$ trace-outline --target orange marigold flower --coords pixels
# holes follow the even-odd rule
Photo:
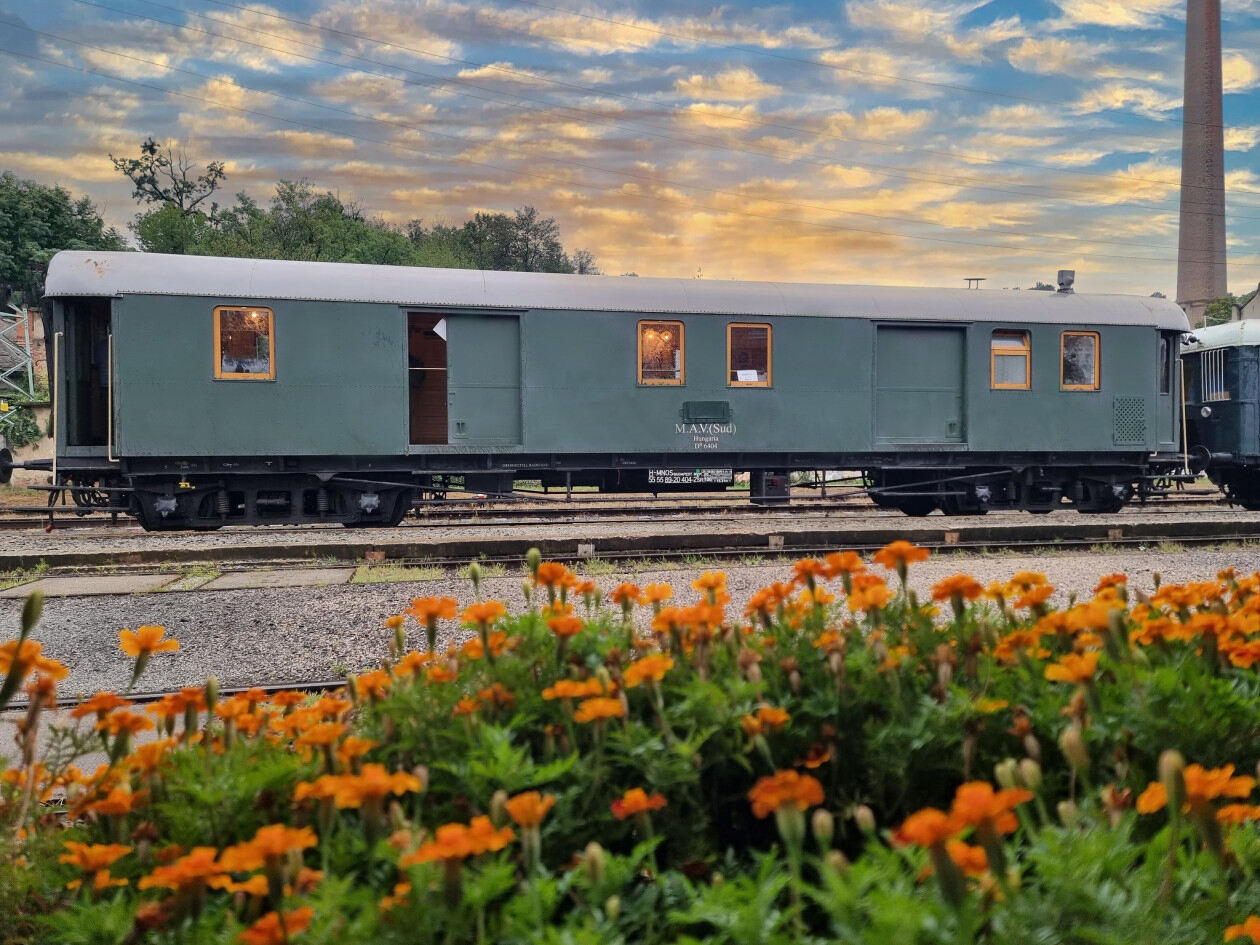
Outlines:
[[[830,761],[832,757],[831,749],[824,744],[815,742],[810,745],[804,758],[800,759],[796,764],[812,770],[817,768]]]
[[[282,924],[278,912],[269,912],[239,934],[237,941],[243,945],[286,945],[292,936],[301,932],[309,925],[315,911],[309,905],[284,913]]]
[[[941,810],[934,808],[924,808],[910,815],[894,832],[892,840],[895,845],[913,845],[928,847],[946,843],[960,832],[960,825]]]
[[[310,827],[293,828],[278,823],[260,828],[251,840],[225,848],[220,857],[219,868],[226,872],[243,872],[261,868],[269,861],[277,861],[293,850],[302,850],[316,846],[319,841]]]
[[[1030,571],[1021,571],[1014,574],[1008,583],[1013,588],[1022,593],[1026,593],[1033,588],[1045,585],[1049,582],[1045,573]]]
[[[176,859],[173,863],[156,867],[151,874],[140,879],[137,887],[142,890],[156,887],[172,889],[180,889],[204,883],[210,877],[225,872],[216,862],[217,850],[213,847],[195,847],[188,854]]]
[[[338,781],[335,799],[337,808],[357,808],[370,801],[379,803],[387,794],[402,795],[409,792],[420,792],[421,783],[414,775],[404,772],[388,772],[382,764],[371,763],[363,765],[360,775],[342,775]]]
[[[988,824],[998,833],[1012,833],[1019,823],[1013,812],[1015,807],[1033,798],[1032,792],[1021,788],[1012,788],[995,791],[988,782],[966,782],[957,789],[950,814],[952,820],[960,825],[977,827]]]
[[[514,796],[506,801],[506,809],[512,820],[519,826],[526,829],[537,828],[555,803],[556,797],[550,794],[543,795],[536,791],[529,791]]]
[[[661,809],[668,805],[665,797],[658,793],[649,796],[642,788],[635,787],[626,791],[621,798],[614,800],[611,804],[612,813],[619,820],[624,820],[629,817]]]
[[[174,737],[147,742],[138,746],[126,761],[134,770],[144,773],[155,771],[166,758],[167,754],[178,742]]]
[[[869,611],[879,609],[887,605],[892,598],[892,592],[880,577],[869,574],[859,574],[853,578],[853,590],[848,599],[848,607],[854,611],[862,610]]]
[[[322,747],[335,744],[347,730],[346,725],[338,722],[322,722],[312,726],[301,734],[295,742],[299,746]]]
[[[1083,654],[1071,653],[1065,654],[1059,662],[1046,666],[1044,673],[1046,680],[1074,683],[1086,683],[1092,680],[1096,671],[1099,655],[1095,650]]]
[[[562,586],[570,577],[570,571],[563,563],[547,561],[539,564],[535,578],[537,585],[552,588]]]
[[[85,872],[94,873],[101,870],[107,870],[112,864],[132,850],[131,846],[116,844],[101,845],[97,844],[86,844],[73,841],[62,841],[68,852],[59,856],[59,862],[73,865]]]
[[[42,656],[42,642],[28,639],[23,641],[12,640],[0,646],[0,675],[8,675],[16,665],[18,679],[24,678],[32,669],[46,674],[56,680],[65,679],[70,669],[58,661]]]
[[[443,597],[414,598],[412,605],[407,612],[413,616],[419,623],[427,623],[431,620],[448,619],[454,619],[458,612],[457,602],[452,598],[443,596]]]
[[[395,673],[404,676],[412,676],[435,658],[431,652],[422,653],[415,651],[410,651],[404,654],[395,667]]]
[[[1186,797],[1182,812],[1202,811],[1208,808],[1212,800],[1223,797],[1239,799],[1248,797],[1255,788],[1256,778],[1248,776],[1234,776],[1234,768],[1232,764],[1212,769],[1207,769],[1198,764],[1189,764],[1184,771]],[[1155,812],[1166,806],[1168,800],[1166,790],[1161,782],[1155,781],[1150,784],[1138,798],[1136,806],[1139,813],[1146,814]]]
[[[592,697],[581,702],[574,714],[574,720],[579,723],[598,721],[610,718],[620,718],[625,716],[625,708],[620,699],[607,697]]]
[[[803,586],[821,578],[825,579],[829,577],[826,564],[821,560],[813,558],[804,558],[795,562],[793,566],[793,582]]]
[[[599,680],[595,678],[580,681],[568,679],[559,680],[552,686],[545,688],[542,692],[542,698],[549,701],[557,699],[580,699],[603,694],[603,687]]]
[[[508,707],[514,706],[516,701],[513,694],[498,681],[489,686],[478,691],[478,697],[480,701],[489,705]]]
[[[1116,588],[1127,584],[1128,578],[1127,574],[1121,573],[1113,573],[1102,577],[1094,589],[1094,593],[1098,594],[1107,589]]]
[[[1033,608],[1044,604],[1055,591],[1055,586],[1048,584],[1041,584],[1028,589],[1014,600],[1013,605],[1016,609]]]
[[[890,543],[877,551],[873,556],[874,562],[890,570],[900,570],[913,563],[926,562],[929,557],[929,551],[904,540],[898,540]]]
[[[931,589],[933,601],[945,602],[950,601],[956,596],[968,601],[974,600],[980,596],[984,590],[983,586],[971,576],[966,574],[956,574],[936,582]]]
[[[399,866],[403,867],[435,861],[456,861],[485,852],[492,852],[502,849],[515,838],[515,833],[507,827],[496,830],[488,817],[480,816],[473,819],[469,825],[450,823],[438,827],[433,839],[399,860]]]
[[[466,608],[461,616],[461,620],[465,623],[488,625],[505,616],[507,612],[505,605],[501,602],[496,600],[489,600],[476,603]]]
[[[387,629],[396,630],[402,627],[405,622],[405,616],[401,614],[388,616],[384,621],[384,625]]]
[[[376,741],[355,736],[350,736],[338,745],[336,752],[338,761],[344,765],[348,765],[353,761],[361,757],[379,745]]]
[[[120,630],[120,648],[125,654],[134,658],[146,653],[177,651],[180,647],[178,641],[172,638],[164,639],[165,627],[157,625],[141,626],[134,632],[129,629]]]
[[[124,709],[114,712],[97,722],[96,730],[106,732],[111,735],[117,735],[123,732],[134,734],[151,730],[155,727],[154,721],[145,715],[134,713]]]
[[[639,602],[644,605],[665,602],[673,597],[673,589],[671,585],[667,583],[650,583],[644,587],[642,595]]]
[[[70,711],[71,718],[80,719],[92,714],[102,717],[114,709],[130,707],[134,703],[112,692],[101,691],[91,698],[81,702]]]
[[[623,675],[624,683],[627,688],[634,688],[648,680],[660,682],[668,671],[674,667],[674,660],[665,654],[653,653],[645,656],[627,667]]]
[[[999,711],[1008,707],[1009,703],[1007,700],[997,699],[989,697],[981,697],[976,700],[974,704],[976,709],[981,712],[987,714]]]
[[[827,578],[833,578],[842,574],[855,574],[865,570],[865,564],[860,555],[852,551],[830,553],[824,558]]]
[[[745,721],[751,719],[756,723],[754,727],[759,731],[763,728],[772,732],[777,732],[786,726],[791,718],[790,713],[783,709],[767,705],[762,705],[752,714],[744,716]],[[748,731],[747,726],[744,731]]]
[[[801,811],[822,803],[824,796],[821,784],[810,775],[803,775],[793,770],[781,770],[770,776],[760,778],[748,794],[755,817],[765,818],[781,807],[794,807]]]
[[[1249,937],[1253,943],[1260,945],[1260,916],[1251,915],[1246,918],[1243,923],[1227,927],[1224,936],[1226,942],[1232,941],[1245,936]]]
[[[105,796],[87,804],[84,809],[111,816],[119,816],[127,814],[143,804],[145,796],[144,792],[133,793],[124,787],[113,787]]]
[[[960,840],[951,840],[945,845],[949,856],[965,875],[980,876],[988,870],[988,862],[986,853],[983,847],[972,846]]]
[[[615,603],[619,605],[636,602],[640,597],[642,593],[641,589],[636,585],[632,583],[622,583],[611,592],[610,599]]]
[[[446,666],[435,665],[428,668],[426,672],[426,678],[429,682],[438,683],[450,682],[457,678],[457,673],[453,670]]]
[[[392,684],[392,678],[384,669],[377,669],[357,676],[355,680],[356,692],[360,698],[368,698],[383,699]]]
[[[1228,804],[1217,810],[1216,815],[1217,820],[1223,823],[1237,825],[1251,821],[1260,820],[1260,806],[1245,804]]]
[[[693,589],[704,592],[713,591],[725,591],[727,584],[727,575],[721,571],[704,571],[691,585]]]
[[[574,636],[585,628],[585,623],[582,618],[572,615],[561,615],[548,618],[546,622],[549,629],[558,637],[565,638]]]
[[[457,702],[452,711],[453,717],[460,717],[472,715],[479,709],[481,704],[477,700],[470,697],[462,697]]]

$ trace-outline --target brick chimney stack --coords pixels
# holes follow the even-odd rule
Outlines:
[[[1201,324],[1205,305],[1227,293],[1225,225],[1220,0],[1187,0],[1186,20],[1177,301],[1187,312],[1191,325]]]

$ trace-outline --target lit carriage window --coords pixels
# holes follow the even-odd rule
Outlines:
[[[772,331],[770,325],[733,323],[728,325],[727,338],[728,386],[769,387],[772,382]]]
[[[685,378],[685,360],[684,326],[680,321],[640,321],[638,331],[639,383],[654,385],[682,385]]]
[[[993,331],[991,342],[991,389],[1029,389],[1031,385],[1030,374],[1030,340],[1027,331]]]
[[[214,377],[218,379],[275,380],[273,314],[270,309],[259,307],[235,307],[221,306],[214,309],[214,328],[215,346]]]
[[[1099,336],[1097,332],[1068,331],[1062,334],[1061,361],[1061,388],[1067,390],[1079,390],[1094,391],[1100,388],[1099,355]]]
[[[1202,368],[1202,401],[1224,401],[1232,399],[1227,385],[1226,370],[1226,348],[1205,351],[1201,356]]]

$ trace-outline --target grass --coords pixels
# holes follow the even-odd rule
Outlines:
[[[44,505],[47,503],[48,492],[40,490],[19,487],[1,486],[0,491],[0,506],[17,506],[24,507]]]
[[[22,569],[0,572],[0,590],[2,590],[31,582],[45,575],[50,568],[45,561],[41,560],[33,569]]]
[[[604,559],[596,558],[592,558],[583,562],[581,566],[583,571],[587,574],[593,577],[604,576],[615,573],[623,569],[619,565]]]
[[[1160,541],[1156,547],[1157,552],[1168,554],[1182,553],[1187,550],[1186,546],[1182,543],[1173,541]]]
[[[486,563],[478,562],[482,575],[483,579],[503,577],[507,575],[507,570],[506,566],[500,563]],[[458,571],[458,576],[463,579],[468,580],[470,576],[469,566],[462,566]]]
[[[358,567],[351,579],[350,584],[373,584],[441,580],[445,575],[444,569],[434,566],[409,566],[388,564],[386,565],[366,565]]]
[[[161,592],[174,592],[194,590],[221,576],[222,571],[210,564],[198,564],[190,567],[179,569],[179,577],[170,583],[157,589]]]

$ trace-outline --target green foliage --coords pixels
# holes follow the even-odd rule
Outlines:
[[[112,228],[106,228],[98,210],[87,197],[75,198],[63,187],[40,185],[33,181],[19,179],[9,171],[0,172],[0,302],[4,301],[4,290],[15,291],[26,304],[36,303],[42,294],[43,280],[42,269],[58,250],[124,250],[126,246],[123,237]]]
[[[1204,311],[1204,326],[1218,325],[1228,322],[1232,319],[1234,307],[1240,300],[1232,294],[1227,294],[1208,303]]]

